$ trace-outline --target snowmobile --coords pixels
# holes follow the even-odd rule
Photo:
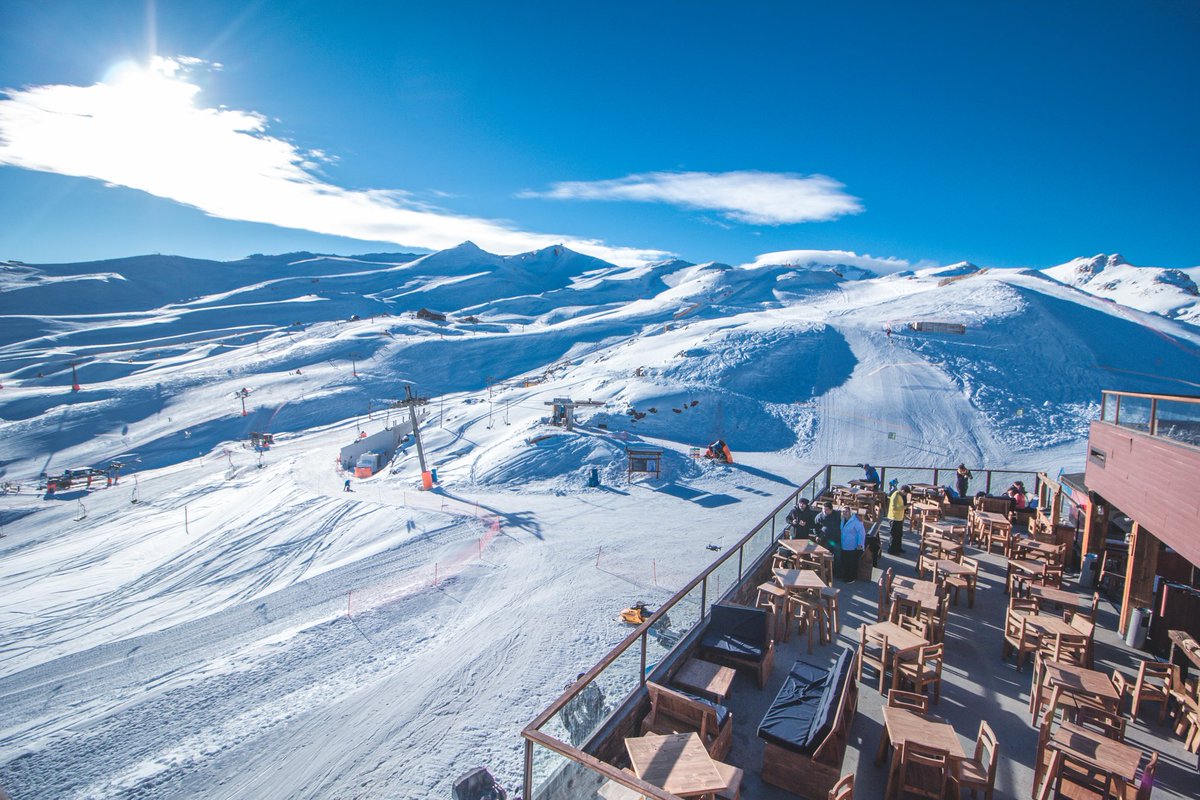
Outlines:
[[[682,637],[682,633],[671,630],[671,622],[669,616],[665,614],[650,627],[648,632],[665,648],[673,647]],[[633,625],[641,625],[652,616],[654,612],[647,608],[643,601],[637,601],[633,606],[623,609],[620,614],[621,621]]]

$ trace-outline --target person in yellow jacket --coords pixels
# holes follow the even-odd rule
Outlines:
[[[905,498],[910,490],[910,485],[903,485],[893,492],[889,499],[887,517],[891,524],[891,540],[888,552],[894,555],[904,554],[902,547],[903,527],[906,510]]]

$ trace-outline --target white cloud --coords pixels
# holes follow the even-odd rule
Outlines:
[[[855,266],[881,274],[894,273],[912,268],[912,264],[906,260],[892,257],[877,257],[839,250],[790,250],[761,254],[752,262],[742,266],[748,268],[757,268],[769,266],[794,266],[801,267],[824,266]]]
[[[195,58],[155,58],[147,68],[127,63],[111,70],[105,81],[88,86],[48,85],[5,91],[0,98],[0,164],[93,179],[139,190],[195,207],[217,217],[270,224],[359,239],[441,250],[469,239],[488,251],[510,254],[558,244],[626,266],[670,256],[664,251],[609,246],[600,241],[523,231],[499,221],[457,215],[413,201],[401,190],[350,190],[322,180],[316,169],[332,159],[321,151],[305,151],[267,132],[267,118],[252,111],[196,106],[199,86],[189,80],[188,72],[203,64]]]
[[[526,191],[519,196],[555,199],[590,200],[617,200],[664,203],[695,209],[718,211],[728,219],[752,224],[775,225],[828,220],[864,211],[859,199],[843,192],[844,185],[828,176],[752,171],[735,171],[722,173],[692,172],[660,172],[632,175],[617,179],[588,182],[558,182],[545,192]]]

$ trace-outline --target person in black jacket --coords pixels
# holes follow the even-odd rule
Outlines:
[[[797,505],[790,511],[786,519],[790,535],[794,538],[816,538],[816,531],[815,520],[818,512],[811,508],[808,499],[802,497],[797,501]]]
[[[961,462],[956,469],[956,491],[959,498],[968,499],[969,482],[973,475],[971,471]]]
[[[841,539],[841,515],[834,511],[832,502],[826,500],[822,506],[822,512],[815,518],[814,523],[816,530],[818,543],[826,547],[834,557],[835,563],[840,563]]]

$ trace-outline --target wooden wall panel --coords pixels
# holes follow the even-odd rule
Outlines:
[[[1143,434],[1108,423],[1092,422],[1085,480],[1089,489],[1095,491],[1193,564],[1200,565],[1200,449]],[[1103,467],[1092,456],[1092,450],[1104,453]]]

